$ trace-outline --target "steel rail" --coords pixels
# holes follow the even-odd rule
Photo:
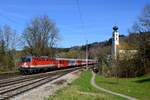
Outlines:
[[[28,81],[26,82],[28,83],[24,82],[21,84],[22,83],[17,83],[10,86],[11,87],[6,87],[0,88],[0,100],[9,99],[9,98],[25,92],[32,89],[42,85],[58,78],[68,73],[78,69],[82,69],[80,68],[70,68],[72,69],[67,69],[62,71],[58,70],[60,71],[55,71],[55,74],[51,72],[51,74],[52,74],[54,75],[50,76],[49,77],[50,73],[48,74],[44,74],[44,76],[38,79],[39,78],[32,80]],[[48,76],[45,76],[46,75]]]

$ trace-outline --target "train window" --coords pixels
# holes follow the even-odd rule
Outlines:
[[[29,58],[21,58],[21,61],[24,62],[31,62],[31,59]]]
[[[32,59],[28,58],[27,57],[26,62],[30,62],[31,60]]]

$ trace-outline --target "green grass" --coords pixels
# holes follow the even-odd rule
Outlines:
[[[135,97],[141,100],[150,100],[150,75],[140,77],[134,78],[117,78],[119,79],[115,78],[106,78],[102,76],[97,75],[96,78],[96,83],[102,87],[106,88],[107,89],[112,90],[112,91],[121,93],[131,96]]]
[[[86,72],[82,72],[81,76],[77,79],[69,86],[64,88],[64,89],[57,91],[56,95],[51,96],[47,99],[50,100],[125,100],[121,98],[110,94],[108,94],[97,89],[93,87],[90,83],[91,77],[92,75],[90,71],[84,71]],[[86,92],[95,93],[99,93],[100,95],[93,96],[89,95],[81,94],[78,92]]]

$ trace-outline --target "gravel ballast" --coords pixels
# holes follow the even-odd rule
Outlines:
[[[49,97],[50,95],[54,95],[54,94],[56,91],[61,89],[69,85],[69,83],[70,85],[72,81],[78,78],[81,72],[80,70],[75,70],[77,71],[74,71],[59,78],[43,85],[39,87],[33,89],[29,91],[14,97],[9,100],[44,100],[44,99]]]

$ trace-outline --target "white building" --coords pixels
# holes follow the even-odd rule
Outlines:
[[[125,45],[121,44],[123,45],[120,44],[122,46],[119,46],[119,37],[118,27],[116,26],[113,27],[112,40],[112,57],[113,59],[117,59],[118,56],[120,60],[121,59],[125,59],[123,58],[130,59],[134,58],[134,54],[135,56],[138,52],[139,51],[135,49],[131,49],[123,48],[125,49],[121,48]]]

